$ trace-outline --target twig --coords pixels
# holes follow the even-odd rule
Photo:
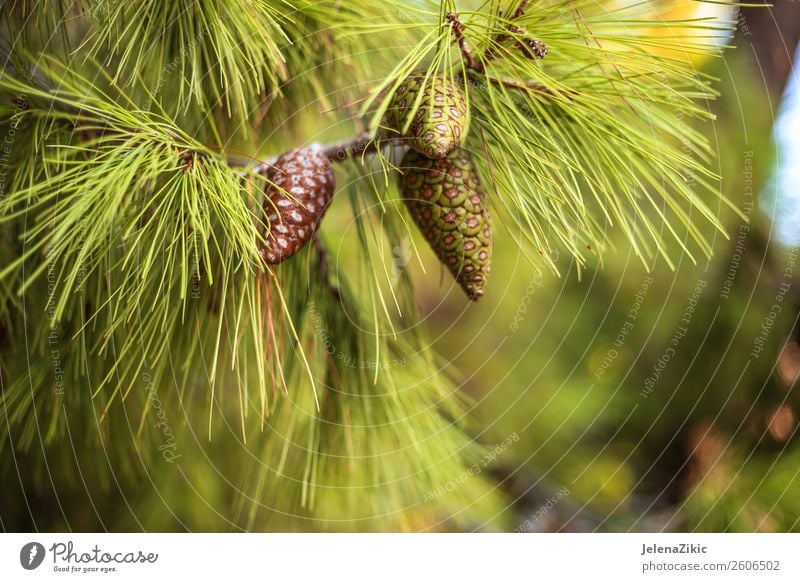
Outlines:
[[[507,77],[499,77],[486,74],[481,75],[487,82],[513,89],[526,91],[530,91],[551,96],[564,96],[571,98],[576,94],[572,91],[566,90],[560,91],[550,88],[533,81],[520,81]]]
[[[369,132],[365,132],[351,140],[325,146],[322,147],[322,151],[331,163],[343,162],[348,156],[353,157],[373,153],[377,151],[377,144],[372,136]]]
[[[340,288],[330,280],[330,258],[327,249],[317,234],[315,234],[313,238],[314,245],[319,259],[319,276],[326,284],[335,299],[341,302],[344,300]]]
[[[483,66],[477,62],[471,48],[468,43],[464,34],[464,25],[460,21],[456,12],[447,12],[446,19],[450,25],[455,39],[458,44],[464,60],[467,67],[474,70],[482,70]]]
[[[529,3],[529,0],[522,0],[519,6],[516,11],[512,14],[511,20],[515,20],[521,17],[526,13],[527,7]]]
[[[495,38],[494,43],[486,49],[481,59],[477,59],[464,34],[465,27],[460,21],[457,13],[449,12],[446,16],[446,20],[451,26],[454,38],[458,45],[467,68],[479,73],[484,73],[486,63],[498,57],[496,47],[512,39],[514,34],[524,37],[528,34],[525,28],[509,22],[506,32],[498,33]],[[542,59],[547,55],[548,50],[545,43],[531,38],[516,39],[517,46],[526,57]],[[523,0],[508,20],[513,21],[521,18],[527,10],[528,0]]]
[[[226,160],[227,165],[233,168],[247,168],[253,173],[262,173],[272,166],[277,158],[272,159],[268,161],[261,161],[254,158],[245,158],[227,157]],[[256,165],[252,164],[256,161]]]
[[[336,143],[319,146],[322,152],[331,163],[340,163],[351,157],[355,157],[359,155],[367,155],[377,153],[380,147],[397,147],[402,145],[403,139],[399,138],[385,139],[378,142],[370,132],[365,132],[352,139]],[[227,162],[230,167],[243,168],[249,168],[254,173],[260,173],[273,166],[277,158],[261,161],[256,160],[256,165],[252,166],[254,159],[228,158]]]
[[[511,38],[511,35],[506,33],[499,33],[495,38],[495,45],[488,48],[484,55],[484,60],[490,60],[496,57],[494,46],[501,44],[507,41]],[[523,17],[527,9],[528,0],[523,0],[518,7],[508,20],[513,21]],[[520,34],[526,34],[524,29],[513,24],[509,24],[508,27],[509,32]]]

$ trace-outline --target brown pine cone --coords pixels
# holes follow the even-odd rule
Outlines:
[[[266,187],[263,209],[270,226],[265,245],[260,253],[267,264],[278,264],[298,252],[313,236],[332,199],[335,188],[334,172],[329,160],[319,149],[313,148],[292,149],[283,155],[267,170],[266,177],[271,183]]]

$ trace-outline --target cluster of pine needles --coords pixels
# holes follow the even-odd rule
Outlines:
[[[692,68],[689,52],[705,52],[726,29],[715,22],[653,22],[643,4],[611,10],[594,1],[486,2],[468,11],[449,0],[440,3],[187,0],[101,1],[7,2],[0,27],[4,66],[0,76],[0,134],[15,136],[4,162],[7,177],[0,199],[0,370],[3,384],[3,441],[22,451],[57,446],[80,431],[88,441],[107,445],[110,419],[127,419],[138,451],[158,456],[159,432],[152,429],[153,401],[141,384],[159,387],[159,405],[184,411],[176,432],[197,439],[194,430],[250,448],[238,489],[239,527],[264,528],[263,513],[308,517],[338,527],[418,526],[408,509],[432,504],[437,514],[492,521],[501,503],[482,476],[444,496],[425,496],[468,470],[480,450],[468,434],[455,379],[445,373],[420,326],[413,286],[407,273],[392,273],[390,249],[412,233],[395,188],[393,148],[377,143],[378,157],[354,156],[337,166],[339,189],[334,207],[349,208],[355,227],[350,239],[324,229],[312,246],[279,268],[267,269],[258,257],[264,234],[260,161],[312,140],[361,134],[380,135],[382,117],[401,81],[410,74],[443,74],[465,87],[474,123],[465,146],[475,155],[497,217],[526,254],[558,271],[553,249],[564,249],[578,267],[610,246],[609,229],[619,229],[641,260],[711,251],[695,222],[706,219],[716,225],[722,204],[707,142],[691,125],[695,118],[709,118],[710,80]],[[53,395],[54,353],[68,389]],[[666,31],[701,29],[705,35],[680,38]],[[519,47],[546,47],[546,55],[532,55]],[[324,111],[325,127],[309,128]]]

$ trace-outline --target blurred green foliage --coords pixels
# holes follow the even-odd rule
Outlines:
[[[723,211],[728,239],[706,232],[715,244],[713,258],[693,264],[684,257],[673,272],[660,260],[647,271],[622,243],[599,264],[578,273],[561,259],[558,264],[567,274],[561,280],[531,265],[499,236],[489,301],[470,310],[438,306],[440,291],[432,292],[427,301],[437,346],[475,399],[474,415],[481,421],[480,440],[491,444],[514,432],[521,440],[497,460],[496,471],[516,502],[519,522],[540,511],[556,492],[566,489],[570,494],[524,530],[584,531],[591,530],[793,531],[800,528],[800,492],[798,470],[800,458],[795,435],[797,398],[788,379],[782,382],[776,369],[797,315],[792,275],[800,266],[791,250],[768,244],[771,222],[758,210],[757,195],[767,183],[775,162],[770,130],[776,104],[765,106],[770,98],[755,80],[757,73],[748,54],[737,50],[708,66],[719,79],[720,100],[712,106],[718,119],[704,128],[717,149],[724,194],[749,215],[749,223]]]

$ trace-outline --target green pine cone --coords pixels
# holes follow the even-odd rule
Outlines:
[[[443,158],[462,145],[468,132],[470,121],[470,117],[465,94],[459,85],[451,82],[443,75],[434,75],[425,82],[425,77],[420,75],[412,75],[401,84],[393,98],[386,115],[386,125],[397,134],[401,134],[421,90],[423,95],[415,115],[405,136],[409,138],[408,146],[429,158]]]
[[[458,149],[441,159],[431,159],[413,150],[408,151],[401,163],[400,189],[413,218],[441,262],[447,266],[471,300],[477,300],[482,296],[490,268],[492,245],[491,223],[482,185],[470,156],[465,150]]]

